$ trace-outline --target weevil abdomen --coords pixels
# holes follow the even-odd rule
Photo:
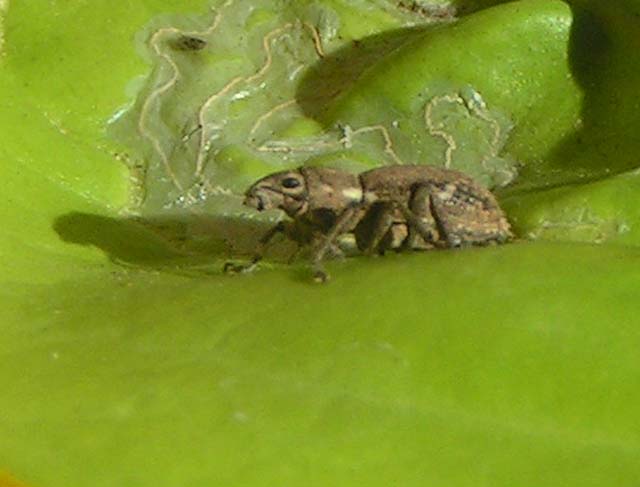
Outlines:
[[[375,169],[361,174],[360,179],[364,193],[376,194],[376,202],[368,208],[354,230],[358,249],[367,252],[382,252],[393,249],[427,249],[437,247],[454,247],[504,242],[512,236],[509,225],[493,194],[469,177],[457,171],[428,166],[418,165],[414,166],[394,166]]]

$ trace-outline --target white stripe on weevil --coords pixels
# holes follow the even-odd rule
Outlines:
[[[342,194],[347,198],[354,201],[359,201],[362,199],[363,195],[362,189],[355,187],[351,187],[342,190]]]

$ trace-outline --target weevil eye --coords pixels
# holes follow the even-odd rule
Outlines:
[[[281,183],[284,188],[290,189],[299,187],[302,183],[296,178],[290,177],[286,177],[288,178],[283,179]]]

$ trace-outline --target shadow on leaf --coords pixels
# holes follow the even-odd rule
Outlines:
[[[74,244],[95,247],[103,251],[114,262],[148,268],[180,267],[186,269],[193,267],[211,266],[219,269],[224,260],[232,258],[247,258],[255,251],[259,238],[269,227],[268,223],[248,220],[198,215],[178,215],[174,216],[117,218],[77,212],[73,212],[57,218],[54,223],[54,229],[63,241]],[[284,244],[275,246],[270,256],[276,260],[285,259],[291,249],[289,245]]]
[[[621,9],[598,10],[599,6],[582,6],[572,5],[573,19],[569,48],[569,65],[574,78],[580,86],[584,96],[578,129],[563,140],[550,154],[549,160],[552,167],[568,175],[565,179],[577,182],[598,179],[638,167],[637,153],[640,148],[637,136],[638,125],[637,104],[629,101],[637,99],[637,87],[640,82],[640,72],[636,69],[640,61],[637,41],[640,31],[636,25],[630,25]]]
[[[301,81],[296,94],[296,98],[305,115],[320,121],[333,101],[348,90],[362,75],[378,61],[391,52],[400,48],[416,38],[445,24],[436,24],[428,26],[422,26],[392,30],[353,41],[346,46],[323,58],[310,68]]]

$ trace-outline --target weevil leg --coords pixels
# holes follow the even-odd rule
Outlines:
[[[287,260],[287,264],[291,265],[298,257],[300,254],[303,247],[298,243],[296,241],[296,245],[295,249],[288,258]]]
[[[430,224],[423,219],[421,215],[426,214],[431,209],[425,203],[430,202],[430,196],[428,186],[417,188],[412,199],[412,206],[420,212],[418,214],[406,204],[398,204],[397,206],[409,224],[410,230],[410,235],[406,238],[410,246],[415,246],[415,235],[411,235],[415,232],[421,237],[427,245],[431,244],[439,247],[437,237],[434,233],[433,224]],[[418,204],[416,201],[422,201],[423,197],[425,199],[424,203]],[[437,219],[435,223],[437,224]]]
[[[313,257],[312,266],[314,280],[321,283],[325,282],[329,279],[329,275],[323,268],[321,263],[328,250],[334,246],[337,238],[349,224],[359,208],[357,207],[350,207],[345,210],[338,218],[334,225],[322,240]]]
[[[223,273],[245,273],[253,271],[257,265],[263,258],[268,246],[272,240],[277,234],[286,232],[287,226],[284,221],[279,222],[262,236],[259,241],[254,255],[249,264],[236,264],[232,262],[225,262],[223,269]]]
[[[454,232],[447,220],[446,215],[446,209],[442,201],[431,193],[430,200],[433,216],[440,234],[440,237],[446,241],[447,247],[452,248],[462,247],[463,242],[462,238]]]
[[[305,246],[296,241],[296,246],[295,250],[291,253],[286,262],[290,265],[294,263],[295,261],[300,255],[302,251]],[[332,244],[329,249],[333,257],[344,257],[344,253],[338,245]]]
[[[360,250],[367,255],[372,254],[377,251],[383,253],[386,248],[380,248],[382,242],[388,234],[394,222],[394,209],[393,205],[385,203],[374,210],[373,221],[362,221],[365,227],[361,232],[360,227],[356,229],[358,239],[363,245]]]
[[[431,195],[432,190],[430,186],[426,185],[420,185],[413,190],[408,208],[413,215],[410,224],[409,235],[405,242],[405,248],[412,249],[425,249],[445,246],[440,240],[440,229],[436,220],[433,215]],[[406,217],[406,209],[403,211]]]

